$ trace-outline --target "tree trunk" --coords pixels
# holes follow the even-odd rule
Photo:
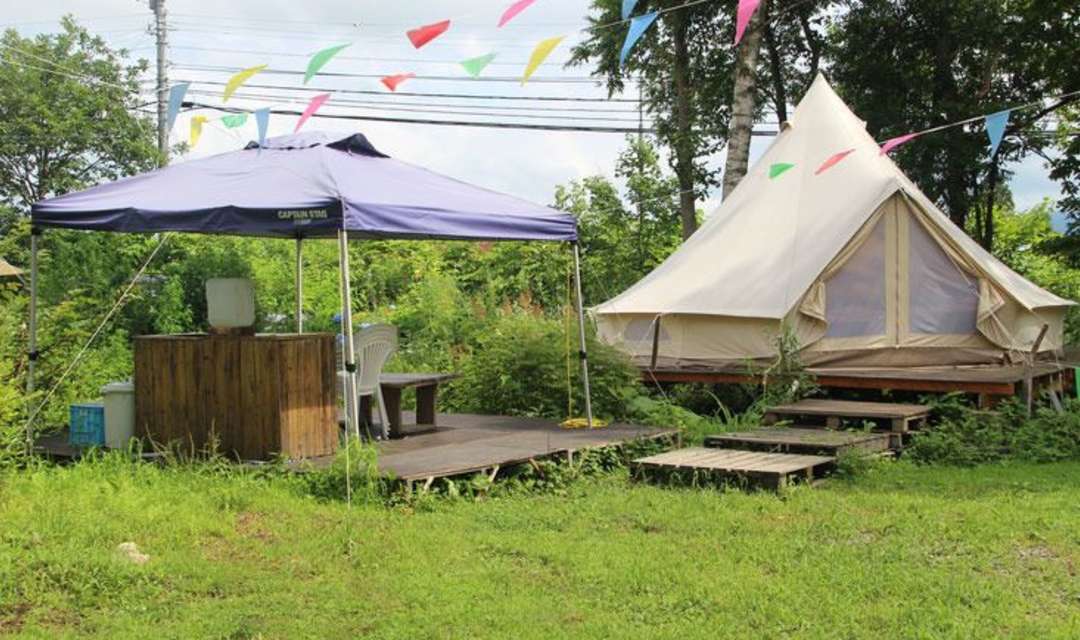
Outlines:
[[[988,251],[992,252],[993,248],[994,232],[994,208],[999,176],[998,163],[998,157],[996,153],[991,161],[988,183],[988,190],[986,206],[981,233],[980,244]]]
[[[673,76],[676,99],[676,109],[675,170],[680,190],[680,215],[682,223],[683,239],[688,239],[697,229],[696,209],[696,201],[694,189],[694,150],[692,126],[692,89],[689,78],[690,58],[687,41],[687,20],[685,11],[672,11],[674,50]]]
[[[727,198],[745,175],[747,170],[755,104],[755,92],[757,77],[757,62],[763,31],[763,16],[766,10],[767,0],[763,0],[750,22],[736,53],[736,58],[731,120],[726,161],[723,179],[723,198]]]
[[[779,124],[783,124],[788,119],[786,90],[783,72],[783,65],[776,36],[767,20],[764,29],[764,36],[769,56],[770,74],[772,79],[774,106]]]

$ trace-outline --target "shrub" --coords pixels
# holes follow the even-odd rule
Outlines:
[[[912,459],[924,463],[938,463],[966,466],[1012,459],[1040,462],[1080,458],[1080,400],[1067,400],[1061,413],[1048,406],[1039,406],[1032,418],[1027,418],[1023,405],[1017,399],[1004,403],[994,412],[975,410],[963,404],[957,396],[951,395],[933,402],[937,423],[926,431],[915,436],[912,445],[906,452]]]
[[[457,411],[564,418],[568,413],[568,387],[574,414],[584,415],[584,403],[575,335],[571,332],[568,349],[567,323],[534,313],[503,311],[494,314],[490,323],[479,334],[471,356],[463,363],[460,380],[455,383],[456,395],[447,401]],[[590,337],[588,343],[591,385],[594,415],[617,419],[626,416],[626,390],[635,386],[636,371],[622,354]]]

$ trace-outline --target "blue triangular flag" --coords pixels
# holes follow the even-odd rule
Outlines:
[[[620,56],[620,64],[623,65],[633,47],[647,29],[648,29],[658,16],[658,11],[648,13],[635,17],[631,20],[629,28]]]
[[[629,18],[638,1],[639,0],[622,0],[622,10],[621,14],[623,21]]]
[[[990,140],[991,147],[990,152],[991,158],[995,155],[1004,135],[1010,116],[1011,110],[1006,110],[986,116],[985,121],[986,132]]]
[[[168,101],[167,124],[167,130],[171,131],[173,127],[175,120],[182,105],[183,99],[191,83],[184,82],[173,85],[170,89]]]
[[[258,131],[258,140],[260,151],[265,144],[270,113],[270,108],[265,108],[254,111],[254,116],[256,120]]]

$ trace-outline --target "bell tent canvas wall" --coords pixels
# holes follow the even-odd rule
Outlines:
[[[1050,325],[1039,351],[1044,357],[1062,350],[1064,315],[1071,302],[1043,290],[998,261],[949,220],[880,149],[865,127],[819,74],[777,139],[731,194],[694,235],[654,271],[620,295],[591,309],[602,339],[630,354],[640,366],[650,364],[655,354],[657,367],[705,368],[777,357],[777,336],[785,325],[797,338],[802,362],[819,367],[902,367],[1000,362],[1007,352],[1029,352],[1044,323]],[[821,170],[826,160],[844,150],[850,152],[831,167]],[[780,162],[795,165],[772,178],[769,169]]]

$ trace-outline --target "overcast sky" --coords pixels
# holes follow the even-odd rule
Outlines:
[[[512,96],[607,97],[597,84],[580,82],[588,69],[562,69],[573,43],[581,39],[589,0],[539,0],[502,29],[494,27],[510,0],[308,0],[167,0],[170,24],[170,81],[224,82],[232,72],[190,68],[218,66],[235,70],[268,62],[272,69],[304,70],[310,53],[335,44],[352,43],[349,49],[323,69],[328,72],[381,75],[406,72],[428,75],[465,77],[456,61],[493,52],[498,54],[486,77],[519,77],[532,48],[542,39],[565,34],[566,39],[526,88],[514,82],[410,80],[399,91]],[[596,174],[612,176],[617,155],[626,146],[623,134],[510,130],[315,119],[304,127],[346,132],[360,131],[387,154],[470,182],[545,204],[552,201],[556,185]],[[338,93],[338,99],[392,102],[400,109],[476,112],[478,106],[490,107],[483,116],[389,110],[384,105],[361,111],[356,105],[334,107],[334,97],[324,108],[325,112],[428,119],[551,122],[637,126],[633,103],[522,102],[369,96]],[[8,0],[0,24],[17,27],[24,34],[55,30],[59,17],[69,13],[116,46],[129,48],[134,56],[154,59],[153,37],[147,32],[152,16],[145,0],[38,0],[14,3]],[[1033,156],[1013,168],[1017,173],[1011,185],[1019,208],[1060,196],[1041,160]],[[253,120],[240,130],[228,131],[217,122],[207,126],[197,148],[183,160],[236,149],[257,136]],[[417,52],[404,36],[406,29],[451,18],[452,29]],[[332,90],[385,90],[376,78],[335,78],[320,76],[309,85]],[[233,98],[228,105],[253,109],[268,106],[298,109],[315,93],[296,93],[293,103],[277,98]],[[250,83],[300,88],[302,77],[261,73]],[[189,99],[220,105],[219,85],[196,85]],[[542,106],[607,110],[566,112],[496,111],[496,107]],[[290,116],[273,116],[269,135],[291,133],[297,121]],[[187,138],[190,114],[181,115],[172,132],[174,143]],[[752,161],[766,149],[770,138],[754,138]],[[284,91],[249,88],[247,94],[282,96]],[[718,193],[699,203],[708,210],[718,203]],[[518,119],[514,115],[543,116]]]

